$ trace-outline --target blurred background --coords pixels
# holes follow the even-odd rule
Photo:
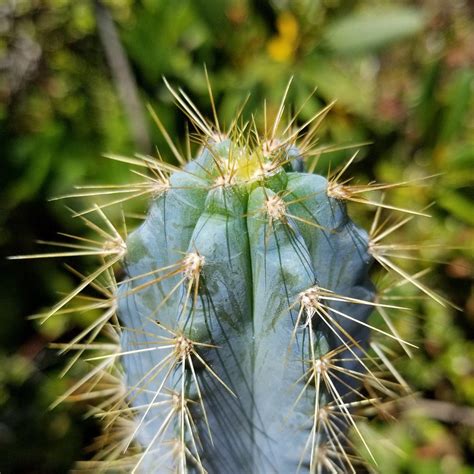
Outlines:
[[[69,193],[79,184],[122,184],[133,180],[127,166],[101,157],[106,152],[125,155],[160,152],[172,164],[174,159],[144,105],[151,104],[177,143],[184,143],[185,121],[162,81],[162,75],[188,93],[205,116],[212,116],[203,66],[207,66],[219,115],[227,125],[250,92],[243,116],[262,110],[265,98],[269,115],[274,115],[289,78],[295,77],[287,99],[296,111],[317,87],[300,114],[301,123],[334,99],[338,100],[321,127],[320,144],[364,144],[352,169],[355,182],[394,182],[437,175],[421,185],[392,191],[390,204],[419,209],[436,202],[429,212],[433,217],[416,219],[398,231],[397,242],[423,242],[419,260],[403,260],[403,267],[412,274],[428,266],[432,270],[423,279],[464,311],[457,311],[425,299],[412,299],[414,317],[395,321],[402,335],[419,346],[411,358],[401,355],[396,365],[414,391],[420,403],[401,403],[389,409],[396,421],[377,416],[363,430],[374,449],[381,473],[473,473],[474,460],[474,294],[472,290],[473,262],[474,66],[474,4],[468,0],[293,0],[107,0],[4,0],[0,2],[0,323],[0,473],[62,473],[71,468],[75,459],[88,457],[87,446],[98,430],[94,419],[84,417],[85,405],[64,403],[52,411],[47,408],[79,375],[73,371],[60,380],[57,376],[66,362],[47,347],[51,341],[70,338],[85,325],[83,314],[52,318],[42,325],[26,317],[44,310],[77,284],[77,278],[59,260],[7,261],[6,256],[44,251],[36,240],[58,240],[57,232],[82,234],[80,222],[71,219],[66,205],[80,210],[87,203],[47,200]],[[338,167],[352,154],[349,149],[322,154],[316,169],[322,173]],[[146,200],[125,203],[130,229],[139,222],[136,215],[144,212]],[[352,212],[358,222],[369,225],[372,211],[354,205]],[[90,260],[66,261],[85,272],[94,266]],[[106,210],[109,217],[119,217],[120,207]],[[410,288],[399,289],[410,296]]]

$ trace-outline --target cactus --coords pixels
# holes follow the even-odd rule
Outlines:
[[[396,341],[409,353],[411,344],[401,338],[390,318],[391,310],[405,310],[386,298],[391,286],[376,290],[368,275],[375,261],[394,275],[393,286],[410,283],[443,305],[446,300],[392,262],[398,247],[383,245],[384,239],[421,212],[397,208],[364,196],[395,186],[386,184],[350,185],[341,179],[354,158],[338,173],[327,179],[302,168],[308,158],[320,153],[313,148],[318,127],[330,106],[297,129],[294,118],[280,135],[284,99],[272,127],[260,137],[255,126],[250,132],[236,119],[225,134],[216,123],[207,122],[185,95],[172,91],[181,108],[185,110],[200,133],[201,148],[195,159],[183,159],[155,114],[151,112],[181,166],[177,167],[152,157],[112,158],[149,169],[142,183],[74,195],[103,194],[121,197],[76,213],[99,239],[74,238],[70,251],[28,257],[100,256],[101,265],[88,276],[76,272],[82,283],[41,318],[91,310],[97,317],[69,343],[57,343],[52,347],[75,352],[64,371],[68,371],[82,358],[92,367],[57,400],[87,400],[93,414],[103,421],[105,431],[93,444],[98,453],[90,460],[79,463],[77,470],[113,472],[195,472],[226,473],[355,472],[363,461],[357,454],[356,444],[377,464],[355,420],[368,407],[378,407],[384,399],[408,391],[405,383],[373,336],[377,333]],[[142,195],[152,197],[145,221],[125,238],[105,215],[105,207]],[[347,200],[376,206],[375,222],[368,234],[348,217]],[[390,225],[380,224],[382,211],[386,208],[410,214]],[[368,317],[375,310],[386,326],[372,325]],[[116,283],[116,265],[122,264],[123,277]],[[102,226],[86,215],[93,213],[102,221]],[[99,297],[85,296],[91,288]]]

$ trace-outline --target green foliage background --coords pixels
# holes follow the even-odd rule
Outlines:
[[[389,410],[399,421],[375,421],[364,429],[372,443],[381,473],[471,473],[474,462],[474,376],[474,296],[472,289],[474,122],[474,8],[469,0],[385,0],[193,0],[105,0],[101,5],[112,15],[134,75],[142,102],[151,104],[178,143],[183,143],[185,128],[182,114],[173,105],[161,77],[186,90],[207,117],[211,114],[203,66],[208,68],[220,117],[227,125],[250,91],[244,115],[262,110],[265,98],[270,115],[274,114],[290,76],[295,76],[288,100],[297,109],[317,87],[301,114],[302,122],[334,99],[338,100],[322,127],[321,144],[372,143],[362,148],[353,170],[355,181],[395,182],[436,174],[426,185],[397,190],[392,194],[391,203],[421,209],[436,200],[431,219],[419,219],[402,229],[403,242],[438,241],[438,246],[424,245],[420,253],[432,269],[428,281],[464,311],[442,308],[427,300],[416,301],[416,317],[399,322],[403,335],[420,346],[413,359],[401,358],[398,366],[423,403],[421,412],[404,403]],[[0,473],[65,473],[77,458],[87,456],[85,448],[98,429],[92,419],[83,420],[84,406],[64,404],[50,412],[47,407],[78,374],[59,380],[56,376],[65,363],[46,347],[51,340],[67,338],[85,324],[81,314],[68,319],[54,318],[42,327],[25,317],[42,310],[75,285],[76,279],[57,261],[7,262],[3,256],[39,252],[34,240],[57,240],[56,232],[79,233],[79,223],[71,220],[63,202],[47,202],[49,198],[70,192],[76,184],[123,183],[131,179],[127,167],[101,158],[103,152],[132,155],[136,151],[156,153],[143,142],[134,142],[131,123],[135,118],[126,113],[116,88],[117,80],[107,61],[97,27],[97,2],[90,0],[7,0],[0,5],[0,227],[1,265],[0,305]],[[323,173],[338,166],[350,156],[348,150],[323,154],[317,168]],[[144,113],[151,141],[170,162],[174,160],[148,114]],[[424,266],[409,260],[404,267],[414,273]],[[143,201],[127,207],[127,212],[143,212]],[[77,267],[91,268],[91,261],[69,262]],[[368,222],[368,214],[358,209],[358,220]]]

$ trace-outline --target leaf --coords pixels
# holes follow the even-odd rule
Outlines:
[[[443,143],[451,141],[458,137],[463,130],[463,124],[467,122],[470,111],[470,106],[474,81],[474,73],[470,70],[466,68],[458,72],[455,77],[450,86],[450,90],[447,99],[447,105],[446,110],[443,116],[442,126],[439,135],[439,142]]]
[[[372,81],[362,78],[357,72],[357,62],[345,63],[341,64],[324,56],[318,56],[314,55],[299,72],[300,76],[305,80],[308,85],[317,86],[318,94],[327,101],[337,100],[337,104],[346,108],[350,111],[362,115],[370,115],[373,106],[374,96],[372,92],[374,85]]]
[[[454,216],[463,221],[469,224],[474,225],[474,216],[472,212],[472,202],[468,199],[459,193],[453,191],[451,192],[447,191],[441,195],[438,199],[438,204],[445,209],[451,212]]]
[[[371,52],[391,43],[413,35],[422,29],[424,22],[423,15],[418,11],[411,8],[390,7],[386,8],[378,8],[354,13],[335,22],[327,28],[325,39],[330,49],[341,54],[359,53],[363,54]]]

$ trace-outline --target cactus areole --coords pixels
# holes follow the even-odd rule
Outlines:
[[[153,199],[145,222],[127,237],[125,263],[126,276],[118,291],[118,314],[122,327],[120,345],[129,409],[133,411],[133,436],[141,451],[133,466],[132,472],[184,472],[235,473],[347,472],[353,469],[346,433],[354,426],[351,404],[360,397],[361,376],[367,371],[363,358],[369,342],[368,318],[375,293],[367,275],[371,264],[368,235],[349,219],[344,202],[328,195],[328,181],[319,175],[296,171],[300,151],[294,146],[247,146],[227,138],[209,138],[197,157],[169,176],[168,188]]]

